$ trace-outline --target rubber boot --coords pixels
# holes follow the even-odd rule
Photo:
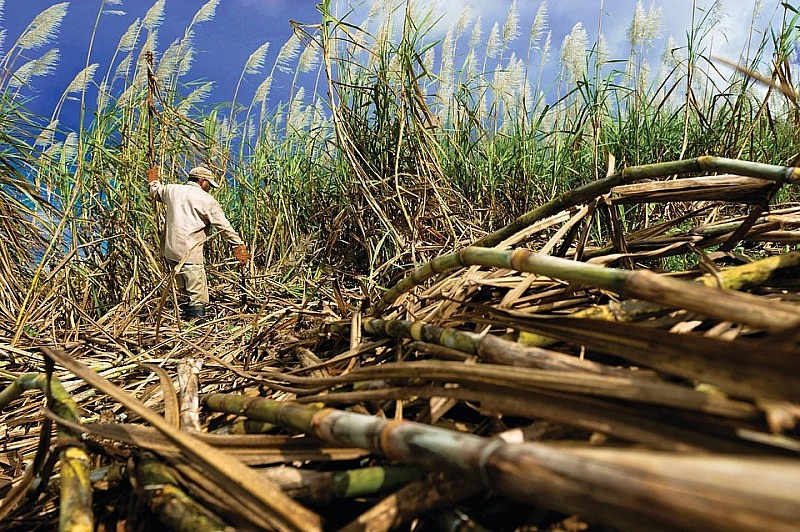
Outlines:
[[[205,304],[201,303],[188,303],[181,306],[183,319],[188,320],[194,320],[202,318],[205,316]]]

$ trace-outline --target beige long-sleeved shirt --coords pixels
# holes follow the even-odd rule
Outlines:
[[[199,184],[191,181],[184,184],[164,184],[157,180],[149,183],[149,193],[152,198],[166,205],[166,230],[163,253],[167,259],[178,262],[186,258],[186,264],[203,264],[203,244],[206,239],[206,229],[211,226],[221,233],[225,240],[234,246],[244,244],[239,234],[235,231],[226,217],[219,203],[209,194],[202,189]]]

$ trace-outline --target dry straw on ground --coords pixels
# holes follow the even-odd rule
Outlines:
[[[3,377],[12,384],[0,394],[4,440],[1,514],[5,529],[52,528],[61,515],[61,528],[76,530],[92,526],[193,530],[222,528],[388,530],[410,525],[429,530],[458,523],[501,529],[660,528],[792,530],[800,515],[799,385],[797,279],[800,253],[790,250],[799,237],[797,205],[766,206],[781,185],[798,182],[797,169],[709,157],[626,169],[558,198],[466,248],[442,251],[372,302],[334,286],[313,301],[270,300],[262,278],[250,280],[247,309],[238,308],[238,294],[224,284],[217,288],[216,316],[201,324],[180,323],[156,295],[134,311],[118,307],[90,325],[53,327],[52,337],[14,336],[13,322],[2,328]],[[619,218],[631,204],[653,203],[679,215],[623,233]]]

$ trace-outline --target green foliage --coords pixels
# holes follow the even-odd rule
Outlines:
[[[51,300],[70,299],[56,319],[75,324],[120,305],[132,307],[162,289],[165,276],[158,254],[163,215],[148,199],[143,176],[153,156],[165,181],[181,181],[187,168],[203,162],[228,178],[217,197],[253,251],[253,269],[289,294],[303,293],[305,276],[347,275],[359,280],[367,293],[387,284],[407,266],[470,243],[559,194],[604,176],[612,156],[617,168],[711,154],[787,165],[798,151],[798,99],[739,72],[726,74],[711,54],[707,36],[717,22],[712,11],[699,11],[684,43],[669,42],[659,74],[650,76],[644,58],[657,33],[657,13],[636,14],[629,33],[631,48],[627,58],[609,59],[600,40],[587,51],[584,29],[576,26],[561,51],[561,76],[551,82],[543,75],[551,53],[544,3],[531,28],[524,61],[512,52],[510,43],[519,36],[517,15],[513,7],[504,26],[488,34],[465,14],[440,41],[429,38],[439,20],[430,7],[375,5],[367,20],[357,24],[336,17],[327,1],[319,5],[321,20],[315,24],[295,24],[292,39],[280,47],[271,68],[266,68],[267,53],[278,48],[265,42],[246,60],[231,103],[206,104],[209,85],[186,80],[198,24],[210,24],[217,2],[212,0],[203,6],[180,38],[160,52],[157,45],[161,1],[124,33],[109,65],[93,65],[89,49],[84,72],[69,85],[47,124],[24,110],[25,87],[36,77],[13,77],[30,38],[14,45],[1,57],[5,72],[0,79],[2,206],[17,213],[18,225],[5,227],[8,234],[2,257],[28,256],[10,278],[23,278],[20,298],[6,310],[22,324]],[[742,66],[791,88],[791,55],[797,35],[797,14],[788,7],[783,25],[742,52]],[[224,277],[232,266],[229,249],[213,238],[207,254],[211,275]],[[72,98],[81,100],[82,119],[77,132],[64,130],[59,116]],[[63,14],[51,12],[34,35],[37,48],[45,48]],[[251,103],[235,102],[244,79],[265,75]],[[282,75],[292,87],[288,102],[271,102],[269,88]],[[153,107],[149,114],[147,52],[155,53]],[[636,212],[625,213],[624,223],[658,219],[658,211]],[[85,97],[91,87],[99,93],[95,107]]]

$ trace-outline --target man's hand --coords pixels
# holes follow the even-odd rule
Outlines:
[[[147,182],[148,184],[159,180],[159,174],[158,167],[154,166],[150,167],[147,171]]]
[[[233,252],[236,259],[242,264],[246,264],[250,257],[249,252],[245,244],[241,244],[234,247]]]

